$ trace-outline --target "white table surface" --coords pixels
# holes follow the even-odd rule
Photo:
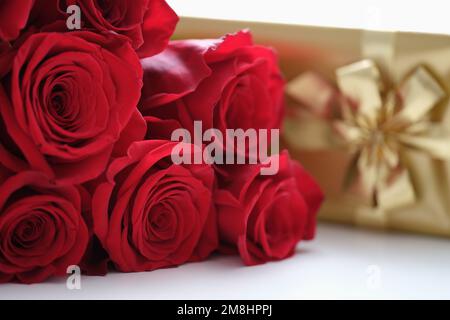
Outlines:
[[[344,298],[381,299],[450,298],[450,240],[446,239],[416,235],[379,232],[335,225],[320,224],[316,241],[302,243],[298,248],[297,255],[287,260],[254,267],[244,267],[237,257],[228,257],[216,256],[205,262],[188,264],[177,268],[167,269],[144,273],[124,274],[114,273],[104,277],[81,277],[81,290],[67,290],[65,279],[53,280],[44,284],[30,285],[8,284],[0,286],[0,299],[184,299],[331,299]]]

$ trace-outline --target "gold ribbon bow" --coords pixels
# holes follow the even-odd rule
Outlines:
[[[333,128],[334,135],[319,142],[312,132],[309,137],[315,140],[316,147],[330,147],[334,145],[343,145],[352,153],[352,162],[346,174],[345,187],[360,198],[374,211],[384,212],[414,203],[417,197],[411,177],[408,170],[408,165],[402,155],[407,150],[419,150],[435,160],[450,160],[450,135],[443,127],[433,111],[447,95],[439,83],[425,67],[420,66],[415,69],[396,87],[389,87],[384,84],[379,70],[372,60],[364,60],[339,68],[336,72],[337,89],[316,74],[309,72],[301,75],[287,85],[287,94]],[[287,121],[285,128],[285,137],[291,141],[306,133],[298,130],[297,124]]]

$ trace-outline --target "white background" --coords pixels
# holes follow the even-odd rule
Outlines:
[[[392,31],[412,31],[450,34],[450,2],[445,0],[337,0],[210,0],[167,0],[180,15],[225,19],[278,22],[285,23],[322,26],[372,29]]]
[[[66,288],[65,279],[54,279],[45,283],[31,286],[10,284],[0,286],[0,299],[33,298],[80,299],[109,299],[254,299],[373,298],[450,298],[450,239],[395,233],[385,233],[332,225],[321,224],[316,241],[301,244],[296,255],[292,259],[250,268],[242,265],[237,257],[214,257],[206,262],[186,265],[176,268],[145,273],[125,274],[111,274],[106,277],[82,277],[82,289],[70,291]],[[370,1],[276,0],[168,0],[174,9],[181,15],[228,19],[271,21],[312,25],[442,33],[450,33],[450,13],[448,0],[401,1],[385,0]]]

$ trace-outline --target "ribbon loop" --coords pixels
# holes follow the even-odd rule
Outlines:
[[[405,81],[400,87],[399,92],[402,102],[401,110],[397,113],[393,120],[408,124],[413,124],[423,119],[440,100],[445,96],[445,92],[439,84],[424,67],[418,67]]]
[[[353,101],[358,105],[358,111],[360,116],[371,125],[375,125],[377,119],[378,113],[382,107],[382,99],[380,93],[382,87],[380,73],[372,60],[363,60],[336,70],[337,82],[340,92]]]
[[[433,109],[447,95],[439,83],[425,67],[419,66],[396,88],[384,88],[380,72],[373,60],[364,60],[336,69],[336,80],[339,91],[318,76],[308,72],[296,79],[288,85],[288,93],[296,100],[308,106],[309,110],[329,125],[338,135],[355,158],[348,170],[345,182],[346,188],[380,215],[385,212],[414,203],[417,198],[407,165],[402,162],[402,152],[412,149],[419,150],[432,158],[442,160],[450,160],[450,138],[440,123],[435,121],[431,115]],[[330,112],[337,100],[340,113]],[[334,147],[330,138],[329,147]],[[292,135],[288,135],[288,139],[294,139]]]

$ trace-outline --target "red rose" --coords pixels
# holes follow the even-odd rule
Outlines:
[[[0,41],[11,41],[15,39],[19,36],[21,30],[26,26],[28,19],[34,0],[0,0]]]
[[[160,52],[166,47],[178,21],[178,17],[175,13],[164,0],[109,0],[103,1],[81,0],[65,0],[67,6],[74,4],[80,5],[82,15],[82,20],[86,23],[85,27],[92,27],[100,31],[111,31],[128,37],[137,51],[140,57],[148,57],[156,54]]]
[[[139,106],[142,113],[149,118],[153,125],[159,119],[179,122],[179,126],[193,131],[193,120],[202,120],[204,130],[215,127],[224,133],[226,129],[276,129],[280,127],[282,116],[284,82],[277,64],[277,59],[273,50],[253,44],[250,32],[244,31],[216,40],[187,40],[171,42],[166,50],[156,56],[141,60],[144,71],[144,85]],[[161,132],[150,131],[150,137]]]
[[[127,41],[120,36],[109,34],[100,35],[88,32],[74,32],[65,34],[51,33],[38,33],[27,38],[21,45],[13,59],[11,72],[7,75],[4,83],[10,94],[9,100],[0,87],[0,113],[10,138],[0,137],[1,144],[9,149],[0,159],[5,166],[16,172],[30,168],[44,173],[61,183],[80,183],[97,177],[105,168],[113,150],[117,153],[125,151],[131,142],[142,138],[146,130],[145,122],[136,108],[142,84],[142,70],[135,52]]]
[[[68,266],[78,264],[84,253],[88,240],[88,232],[84,221],[81,215],[81,197],[78,189],[71,186],[57,186],[51,183],[42,173],[28,171],[6,178],[0,173],[0,282],[15,280],[25,283],[31,283],[40,282],[53,275],[65,275]]]
[[[286,152],[279,156],[280,166],[278,174],[273,176],[260,176],[261,165],[235,166],[230,174],[231,182],[225,189],[217,192],[216,199],[218,214],[220,240],[224,251],[238,251],[245,264],[252,265],[263,263],[267,261],[283,259],[293,254],[297,243],[301,240],[309,240],[314,237],[316,222],[315,217],[323,198],[322,194],[318,186],[299,164],[290,160]]]
[[[131,146],[126,157],[119,158],[113,161],[106,172],[106,182],[99,185],[93,197],[92,211],[94,223],[94,230],[112,260],[119,270],[127,272],[148,270],[179,265],[184,262],[205,259],[218,245],[216,218],[212,201],[212,190],[214,186],[214,172],[209,165],[172,165],[170,154],[177,143],[157,140],[137,142]]]

